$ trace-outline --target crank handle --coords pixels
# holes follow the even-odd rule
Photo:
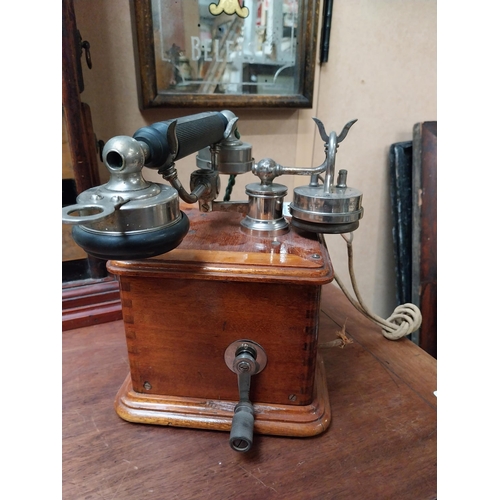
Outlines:
[[[249,398],[251,377],[264,369],[267,363],[267,355],[260,345],[250,340],[239,340],[229,345],[225,353],[225,360],[227,365],[238,377],[239,402],[235,406],[229,441],[232,449],[239,452],[247,452],[251,447],[253,443],[254,408]]]
[[[239,452],[246,452],[252,447],[253,441],[254,415],[254,409],[252,403],[249,401],[241,401],[235,406],[229,441],[232,449]]]

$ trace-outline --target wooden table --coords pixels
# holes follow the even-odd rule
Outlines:
[[[326,432],[312,438],[289,438],[255,435],[253,449],[244,454],[233,451],[228,445],[228,433],[127,423],[118,417],[113,406],[114,398],[129,369],[123,323],[118,321],[63,332],[63,498],[68,500],[89,499],[207,499],[215,500],[230,499],[380,499],[415,500],[436,498],[437,484],[436,360],[406,339],[395,342],[384,339],[379,329],[355,310],[335,285],[323,286],[320,337],[321,345],[334,340],[344,324],[347,335],[353,342],[341,347],[321,347],[320,352],[325,362],[333,421]]]

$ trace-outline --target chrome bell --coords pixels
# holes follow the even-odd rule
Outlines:
[[[358,228],[359,222],[363,215],[362,200],[362,194],[359,190],[347,186],[347,170],[339,170],[337,182],[334,186],[335,161],[338,145],[346,136],[350,128],[357,120],[347,123],[339,136],[334,131],[327,135],[323,125],[319,120],[315,119],[322,137],[325,142],[326,158],[325,180],[321,186],[318,181],[319,175],[311,175],[311,181],[309,185],[295,188],[292,201],[289,207],[293,225],[302,230],[321,233],[342,233],[351,232]]]

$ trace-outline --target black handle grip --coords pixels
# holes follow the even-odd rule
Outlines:
[[[246,452],[253,446],[254,413],[253,406],[250,402],[240,402],[235,407],[230,434],[230,445],[233,450],[240,452]]]
[[[146,143],[151,151],[145,166],[149,168],[159,169],[169,161],[178,160],[202,149],[223,139],[224,133],[229,120],[220,112],[205,112],[167,121],[155,123],[141,128],[133,135],[134,139]],[[174,121],[176,121],[175,135],[177,144],[171,144],[167,135],[167,131]]]

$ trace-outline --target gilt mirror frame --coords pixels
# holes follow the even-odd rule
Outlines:
[[[228,60],[228,55],[236,42],[228,41],[229,33],[234,33],[235,29],[229,26],[242,26],[247,16],[263,4],[269,5],[273,0],[212,0],[208,5],[207,0],[175,2],[164,0],[134,0],[134,26],[139,83],[139,104],[142,109],[170,107],[223,108],[259,107],[264,108],[282,107],[295,108],[312,108],[319,10],[319,0],[294,0],[289,2],[296,9],[293,20],[285,33],[284,17],[279,19],[282,39],[277,49],[275,43],[269,51],[254,52],[260,57],[265,54],[275,58],[277,64],[270,63],[249,65],[247,56],[239,54],[239,68],[243,67],[241,60],[246,57],[245,68],[247,80],[240,79],[237,84],[222,82],[220,76],[206,82],[203,77],[186,78],[185,67],[191,76],[195,62],[194,72],[207,65],[207,61],[220,61],[219,70]],[[205,10],[211,9],[211,14],[220,22],[226,37],[209,39],[208,49],[202,37],[183,35],[184,44],[192,47],[182,47],[182,41],[172,43],[172,35],[167,33],[179,28],[165,21],[165,13],[167,9],[184,8],[194,4],[198,10],[204,9],[204,22],[207,17]],[[184,14],[187,19],[182,21],[181,31],[188,32],[187,24],[191,33],[198,28],[201,33],[202,13],[197,17]],[[284,47],[292,47],[293,59],[287,54],[288,61],[294,60],[294,64],[287,64],[275,54]],[[269,77],[274,81],[269,84],[266,76],[252,74],[248,77],[248,67],[260,67],[264,72],[276,70]],[[211,70],[217,72],[216,64],[210,63],[205,75]],[[247,29],[246,34],[254,35],[257,30]],[[262,27],[258,38],[262,45]],[[273,92],[263,92],[262,88],[270,88]],[[259,26],[253,21],[248,27]],[[283,45],[286,33],[288,45]],[[281,84],[275,84],[279,75]],[[277,2],[281,6],[287,2]],[[283,11],[273,14],[282,15]],[[259,85],[259,90],[252,86]],[[165,42],[167,35],[170,41]],[[257,81],[266,83],[251,83]]]

